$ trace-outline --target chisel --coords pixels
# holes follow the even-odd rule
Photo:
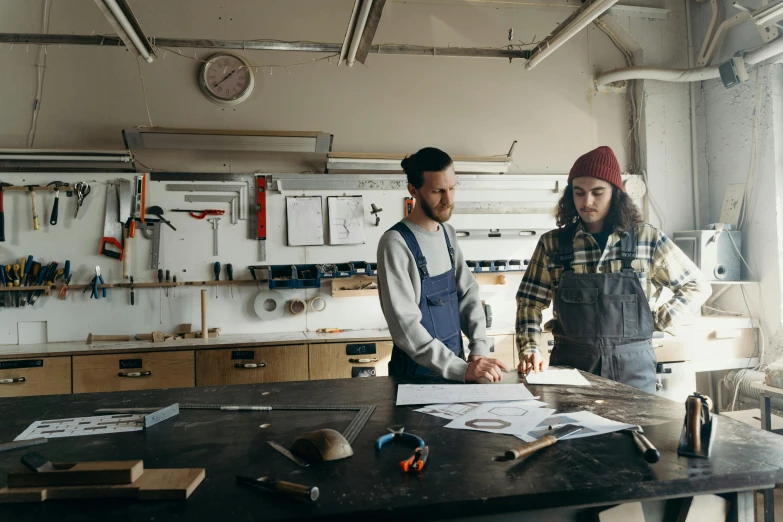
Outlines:
[[[551,431],[553,432],[544,436],[535,441],[519,447],[506,451],[505,456],[507,460],[515,460],[534,453],[539,450],[555,444],[558,440],[581,430],[582,426],[567,424]]]
[[[236,476],[237,483],[258,486],[279,493],[285,494],[294,497],[314,502],[318,499],[320,495],[318,487],[311,487],[275,479],[268,477],[260,477],[256,479],[251,477],[241,476]]]

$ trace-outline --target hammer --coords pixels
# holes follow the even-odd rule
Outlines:
[[[0,242],[5,242],[4,217],[4,188],[6,187],[13,186],[10,183],[0,182]]]
[[[32,206],[33,222],[34,230],[39,230],[39,224],[37,211],[35,194],[35,190],[38,186],[34,184],[32,185],[25,185],[28,189],[31,195]]]
[[[58,218],[58,210],[59,202],[60,188],[64,186],[68,188],[69,184],[59,181],[48,183],[47,186],[54,186],[55,198],[50,218],[50,225],[56,225]]]

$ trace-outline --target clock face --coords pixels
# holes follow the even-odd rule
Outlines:
[[[210,57],[202,67],[199,78],[199,82],[204,93],[210,101],[222,105],[234,105],[245,101],[253,91],[254,83],[254,74],[248,62],[238,55],[222,53]]]

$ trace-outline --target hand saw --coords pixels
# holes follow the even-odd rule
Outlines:
[[[123,225],[120,221],[119,194],[117,185],[113,182],[107,182],[106,200],[103,235],[100,244],[99,253],[113,259],[122,260],[124,251],[123,248]],[[109,244],[118,250],[118,251],[108,249]]]

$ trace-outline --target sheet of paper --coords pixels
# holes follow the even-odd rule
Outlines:
[[[487,432],[501,434],[513,435],[533,430],[545,419],[554,414],[555,410],[553,409],[527,405],[525,400],[501,403],[482,403],[466,414],[454,420],[445,426],[447,428]]]
[[[482,403],[456,403],[454,404],[439,404],[429,405],[414,411],[446,419],[453,420],[467,414]],[[533,400],[524,401],[526,407],[540,407],[547,406],[545,402]],[[495,401],[495,405],[504,404]]]
[[[411,385],[407,384],[398,385],[396,405],[417,405],[474,402],[485,402],[536,399],[523,384],[491,384],[487,385],[467,384]]]
[[[558,385],[581,386],[590,386],[590,382],[575,369],[547,369],[546,371],[538,373],[528,373],[525,378],[528,384],[535,385]]]
[[[327,200],[329,227],[329,245],[365,244],[365,224],[363,196],[328,196]]]
[[[564,438],[564,439],[581,438],[613,432],[633,427],[633,425],[610,420],[586,411],[556,414],[550,416],[543,420],[533,429],[526,432],[519,432],[514,435],[526,442],[532,442],[545,435],[551,433],[550,426],[558,426],[562,424],[576,424],[584,427],[583,429]]]
[[[41,437],[48,438],[54,438],[125,432],[142,430],[144,426],[144,414],[116,414],[112,415],[46,420],[33,422],[23,433],[16,437],[15,441],[32,439]]]
[[[322,200],[321,196],[294,197],[288,196],[286,200],[287,240],[287,246],[303,246],[324,245]]]

